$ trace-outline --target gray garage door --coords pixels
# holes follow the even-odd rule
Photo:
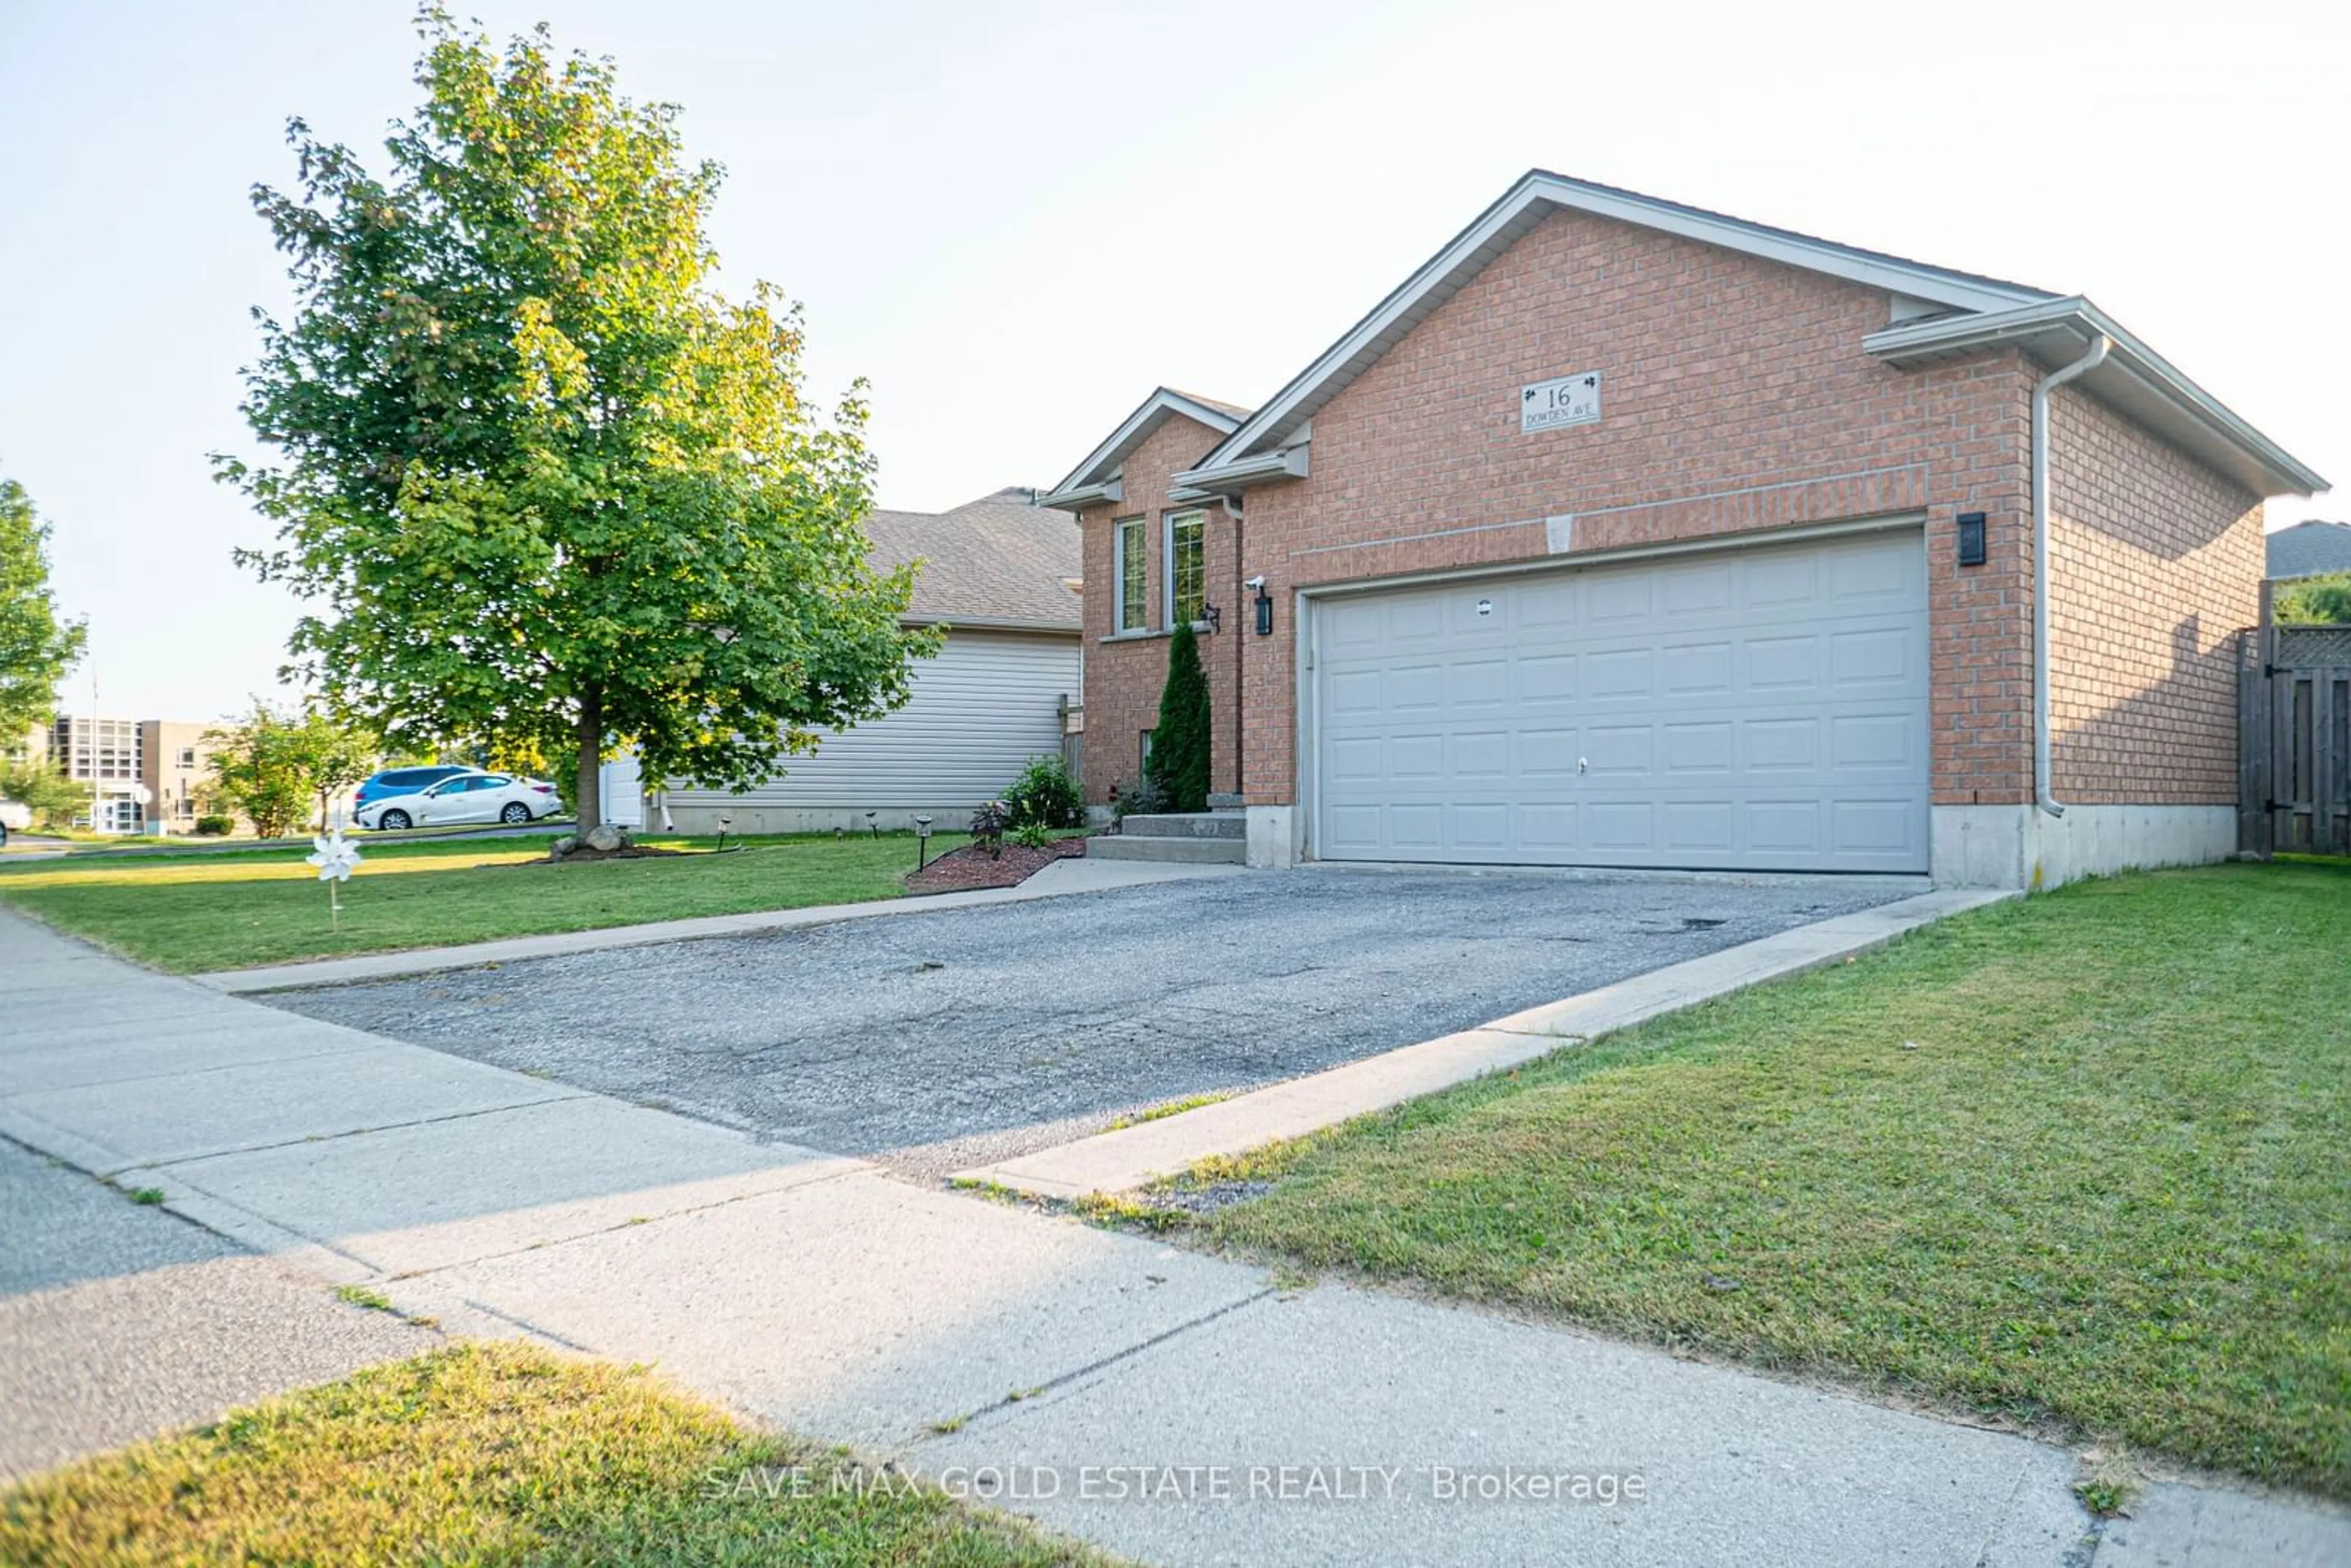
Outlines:
[[[1925,561],[1920,532],[1910,528],[1325,599],[1313,611],[1315,854],[1326,860],[1920,873],[1928,867],[1929,762]]]

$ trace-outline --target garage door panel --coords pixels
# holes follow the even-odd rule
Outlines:
[[[1444,825],[1447,814],[1444,807],[1436,803],[1409,803],[1391,806],[1387,812],[1390,838],[1398,849],[1409,851],[1444,849]]]
[[[1907,800],[1898,797],[1877,800],[1843,800],[1831,803],[1832,845],[1838,850],[1859,853],[1896,854],[1912,843]]]
[[[1516,625],[1530,632],[1571,626],[1579,620],[1580,586],[1573,579],[1530,583],[1516,597]]]
[[[1578,766],[1580,733],[1573,729],[1522,731],[1519,737],[1520,773],[1531,778],[1575,775]]]
[[[1739,727],[1729,721],[1670,724],[1662,727],[1663,758],[1662,770],[1670,777],[1728,775],[1737,771]]]
[[[1563,802],[1520,803],[1515,811],[1518,847],[1539,852],[1568,852],[1578,848],[1578,813],[1574,804]]]
[[[1821,655],[1818,637],[1807,632],[1800,635],[1748,638],[1742,647],[1747,667],[1746,690],[1753,693],[1809,691],[1820,685]]]
[[[1595,701],[1626,698],[1648,698],[1654,695],[1653,677],[1654,653],[1649,648],[1633,648],[1594,653],[1585,656],[1582,696]]]
[[[1825,558],[1828,599],[1834,610],[1844,611],[1883,603],[1901,610],[1923,599],[1924,555],[1914,540],[1884,539],[1855,546]]]
[[[1510,737],[1507,730],[1458,735],[1453,737],[1451,776],[1458,779],[1506,779],[1510,773]]]
[[[1750,800],[1742,812],[1743,835],[1750,852],[1807,857],[1820,854],[1825,849],[1825,806],[1815,799]]]
[[[1732,567],[1726,562],[1698,567],[1685,566],[1666,574],[1662,585],[1660,611],[1664,618],[1714,617],[1731,609],[1734,580]]]
[[[1648,618],[1653,613],[1653,574],[1646,572],[1594,571],[1585,583],[1584,604],[1586,621],[1596,627]]]
[[[1830,724],[1830,768],[1840,774],[1882,774],[1890,771],[1910,771],[1923,775],[1925,759],[1915,747],[1911,715],[1896,710],[1887,713],[1840,716]]]
[[[1520,696],[1523,702],[1545,702],[1574,699],[1576,693],[1576,658],[1572,654],[1551,654],[1523,658],[1516,662]]]
[[[1383,847],[1383,808],[1376,805],[1336,804],[1327,807],[1322,817],[1327,843],[1324,852],[1331,859],[1377,858]]]
[[[1436,641],[1447,632],[1442,600],[1399,599],[1392,602],[1384,635],[1392,643],[1418,640]]]
[[[1439,663],[1390,669],[1382,685],[1382,708],[1391,716],[1440,708],[1444,706],[1446,686],[1445,667]]]
[[[1381,707],[1382,676],[1376,669],[1367,670],[1334,671],[1325,684],[1326,697],[1324,706],[1329,718],[1336,724],[1367,715],[1376,715]]]
[[[1505,852],[1510,846],[1511,811],[1509,803],[1501,801],[1458,803],[1451,815],[1456,850]]]
[[[1753,563],[1746,575],[1747,591],[1745,608],[1750,612],[1771,612],[1814,605],[1820,594],[1818,562],[1813,557],[1799,554],[1781,554]]]
[[[1646,777],[1653,771],[1653,727],[1646,725],[1629,726],[1595,726],[1583,732],[1584,750],[1579,758],[1579,770],[1604,778],[1620,778],[1625,775]]]
[[[1376,649],[1385,643],[1388,616],[1387,607],[1376,601],[1337,601],[1318,615],[1317,638],[1336,656],[1358,649]]]
[[[1510,691],[1510,667],[1507,659],[1498,658],[1455,663],[1449,672],[1447,706],[1453,707],[1499,706],[1508,703]]]
[[[1813,773],[1821,767],[1821,726],[1818,717],[1810,716],[1750,721],[1740,727],[1746,743],[1745,760],[1748,773],[1783,775],[1791,772]]]
[[[1376,787],[1384,782],[1383,742],[1377,736],[1334,738],[1325,749],[1324,768],[1326,782],[1334,791],[1345,791],[1349,787],[1360,784]]]
[[[1390,783],[1407,784],[1443,779],[1444,774],[1445,740],[1440,735],[1391,736],[1385,748],[1385,777]]]
[[[1660,691],[1667,696],[1691,697],[1729,693],[1733,688],[1733,674],[1736,661],[1733,643],[1726,641],[1698,644],[1684,644],[1664,648],[1660,654]]]
[[[1584,807],[1582,813],[1588,829],[1591,848],[1605,852],[1647,852],[1655,848],[1654,819],[1656,808],[1648,801],[1598,801]]]
[[[1926,865],[1928,772],[1924,546],[1910,530],[1412,590],[1335,601],[1315,610],[1315,852],[1326,858],[1783,869],[1923,870]]]
[[[1867,686],[1903,685],[1914,680],[1917,674],[1911,655],[1909,628],[1891,625],[1836,632],[1829,639],[1830,681],[1844,690]]]
[[[1666,802],[1663,808],[1664,847],[1670,851],[1728,853],[1737,847],[1735,803],[1729,800]]]

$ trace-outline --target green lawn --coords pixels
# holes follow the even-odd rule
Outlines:
[[[340,929],[329,928],[327,891],[303,860],[308,848],[40,861],[0,866],[0,901],[161,969],[187,972],[717,915],[897,897],[917,855],[913,835],[729,840],[729,853],[556,865],[545,861],[548,837],[445,842],[362,842],[362,866],[342,888]],[[707,850],[710,841],[654,838],[648,844]],[[934,857],[967,841],[944,833],[932,838]]]
[[[508,1345],[476,1344],[390,1365],[233,1415],[201,1429],[84,1461],[0,1493],[0,1562],[28,1564],[461,1563],[482,1564],[953,1564],[960,1568],[1105,1563],[1108,1560],[882,1471],[860,1469],[838,1453],[744,1430],[717,1411],[670,1392],[647,1373]]]
[[[1863,959],[1725,999],[1194,1177],[1278,1176],[1275,1191],[1205,1222],[1213,1239],[1563,1316],[1614,1333],[2020,1419],[2344,1499],[2351,1488],[2351,868],[2278,864],[2149,874],[2087,883],[1951,920]]]

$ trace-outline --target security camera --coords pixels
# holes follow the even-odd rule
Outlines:
[[[1267,579],[1261,574],[1246,579],[1243,587],[1251,591],[1256,591],[1263,589]]]

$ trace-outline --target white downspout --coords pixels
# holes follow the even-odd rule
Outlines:
[[[2083,357],[2044,376],[2035,386],[2031,405],[2031,476],[2033,530],[2033,758],[2035,791],[2039,810],[2053,816],[2063,816],[2064,808],[2053,794],[2051,755],[2051,686],[2049,666],[2050,536],[2049,403],[2052,392],[2103,363],[2112,348],[2110,337],[2098,332]]]

